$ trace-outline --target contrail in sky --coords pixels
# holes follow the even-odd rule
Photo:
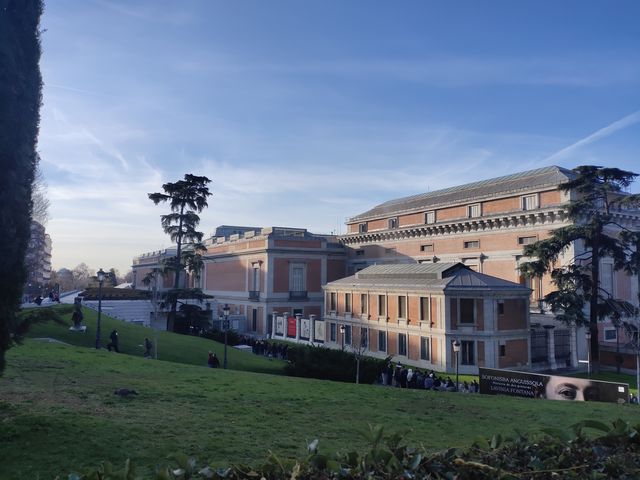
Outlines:
[[[640,110],[635,112],[600,129],[588,136],[560,150],[546,158],[542,163],[549,163],[585,145],[589,144],[606,137],[620,130],[640,122]]]

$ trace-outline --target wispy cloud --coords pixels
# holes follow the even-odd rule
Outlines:
[[[607,137],[615,133],[638,123],[640,123],[640,110],[637,111],[618,120],[608,125],[562,149],[545,158],[542,162],[546,164],[565,158],[571,155],[579,149],[587,145]]]

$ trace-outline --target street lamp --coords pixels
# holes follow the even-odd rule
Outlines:
[[[105,272],[101,269],[97,273],[97,277],[99,285],[98,296],[98,311],[97,324],[95,346],[96,349],[100,349],[100,344],[101,322],[101,311],[102,291],[102,287],[105,277]]]
[[[592,331],[588,330],[585,333],[585,337],[587,344],[587,368],[588,378],[590,378],[591,372],[590,360],[591,340],[591,332]]]
[[[227,370],[227,334],[229,326],[229,321],[228,319],[230,311],[228,304],[224,304],[223,313],[224,320],[223,324],[224,332],[224,355],[223,368]]]
[[[457,392],[459,388],[459,353],[461,344],[459,340],[456,339],[453,343],[453,350],[455,354],[456,360],[456,383],[455,388]]]
[[[340,326],[341,340],[341,347],[344,352],[345,344],[345,332],[346,328],[344,324],[341,324]]]

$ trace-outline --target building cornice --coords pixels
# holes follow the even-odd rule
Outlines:
[[[464,233],[503,230],[520,227],[545,226],[560,224],[566,222],[566,216],[561,206],[552,208],[540,209],[533,211],[520,211],[487,216],[459,219],[448,221],[443,221],[432,224],[424,224],[402,227],[395,229],[388,229],[370,232],[347,234],[339,237],[339,241],[345,245],[402,240],[408,239],[433,237]]]

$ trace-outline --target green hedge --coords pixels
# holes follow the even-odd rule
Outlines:
[[[314,346],[293,345],[289,344],[287,359],[289,363],[285,368],[285,372],[291,376],[348,382],[356,382],[356,355],[347,351],[337,350]],[[389,359],[377,359],[370,357],[362,357],[360,364],[360,383],[372,384],[376,382]]]

